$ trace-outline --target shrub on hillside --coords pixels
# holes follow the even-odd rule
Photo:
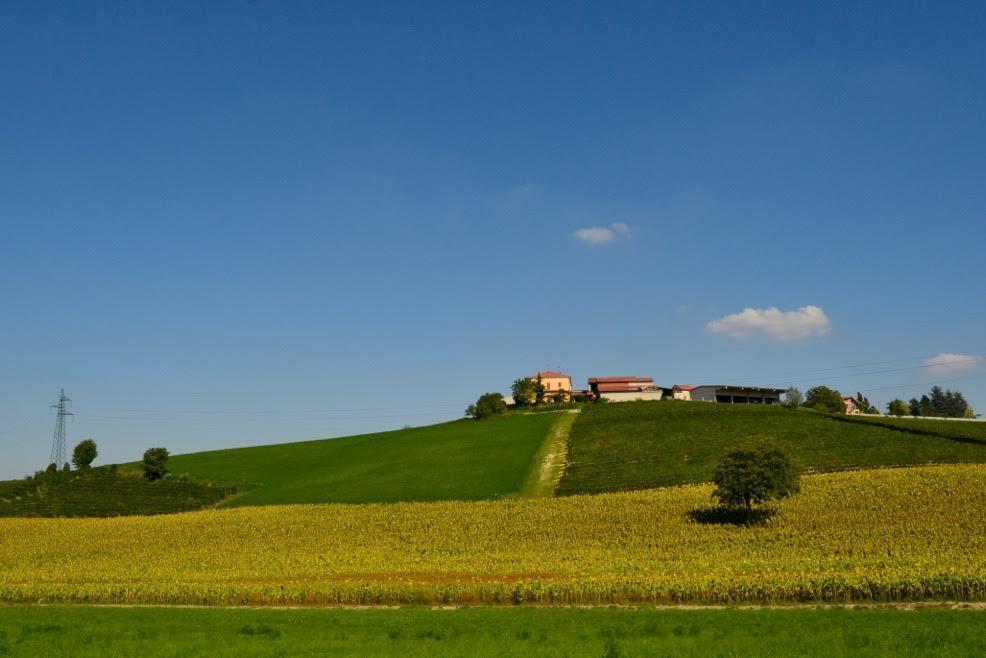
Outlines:
[[[169,453],[167,449],[162,447],[148,449],[144,454],[141,466],[145,478],[149,481],[154,481],[162,479],[168,472],[166,464],[169,457]]]
[[[785,398],[784,405],[789,408],[795,408],[800,407],[803,402],[804,397],[800,390],[796,387],[790,387],[785,392]]]
[[[805,398],[804,406],[810,408],[820,411],[834,413],[845,413],[846,408],[844,399],[839,392],[824,386],[816,386],[807,391]]]
[[[72,462],[76,469],[83,470],[90,468],[92,463],[98,455],[97,446],[95,442],[91,439],[85,439],[77,444],[73,451]]]
[[[798,468],[787,454],[779,448],[771,446],[763,446],[755,448],[735,450],[727,454],[717,465],[714,476],[715,489],[713,495],[722,505],[733,508],[742,507],[748,512],[752,511],[754,504],[761,504],[770,500],[788,497],[800,490],[800,473]]]
[[[476,403],[467,409],[467,413],[476,419],[480,420],[501,414],[506,410],[507,406],[501,393],[487,393],[479,397]]]

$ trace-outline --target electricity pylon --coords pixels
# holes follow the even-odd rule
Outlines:
[[[50,460],[50,464],[54,464],[57,468],[61,468],[67,461],[66,435],[65,428],[65,416],[74,415],[66,409],[66,402],[72,401],[65,396],[64,389],[61,389],[57,404],[51,406],[56,412],[56,419],[51,450]]]

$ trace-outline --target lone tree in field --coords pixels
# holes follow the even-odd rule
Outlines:
[[[846,407],[844,399],[840,393],[825,386],[819,386],[811,388],[807,392],[805,398],[804,406],[810,408],[820,411],[834,413],[845,413]]]
[[[896,398],[887,405],[889,415],[898,416],[908,415],[910,408],[908,403]]]
[[[486,393],[480,397],[474,405],[470,405],[467,409],[467,414],[478,420],[480,420],[501,414],[506,410],[507,406],[501,393]]]
[[[85,439],[77,444],[73,450],[72,463],[77,470],[84,470],[89,469],[92,463],[98,455],[97,446],[95,442],[91,439]]]
[[[765,446],[757,448],[734,450],[726,455],[717,465],[714,476],[715,489],[713,495],[723,505],[729,507],[743,507],[748,513],[752,511],[753,505],[790,496],[800,490],[799,470],[787,454],[776,447]]]
[[[155,481],[163,478],[168,472],[166,465],[169,457],[169,453],[167,449],[162,447],[148,449],[143,456],[143,461],[141,465],[144,477],[149,481]]]

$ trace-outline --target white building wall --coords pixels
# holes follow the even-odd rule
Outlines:
[[[641,391],[619,392],[605,392],[600,394],[600,398],[613,402],[617,402],[661,400],[663,395],[663,391],[657,390],[655,391]]]

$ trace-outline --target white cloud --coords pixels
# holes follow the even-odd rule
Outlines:
[[[607,227],[592,227],[580,228],[574,232],[574,238],[591,245],[601,245],[610,243],[618,236],[626,238],[630,236],[630,230],[628,225],[621,222],[616,222]]]
[[[816,335],[820,336],[829,333],[831,326],[830,320],[820,306],[808,305],[794,311],[781,311],[775,307],[763,309],[746,308],[742,312],[728,315],[710,322],[706,325],[706,330],[713,333],[719,333],[738,338],[746,338],[760,331],[775,340],[791,340]]]
[[[928,367],[929,371],[936,374],[945,374],[957,372],[973,368],[981,363],[982,359],[981,357],[974,355],[951,353],[942,353],[925,360],[922,365]]]

